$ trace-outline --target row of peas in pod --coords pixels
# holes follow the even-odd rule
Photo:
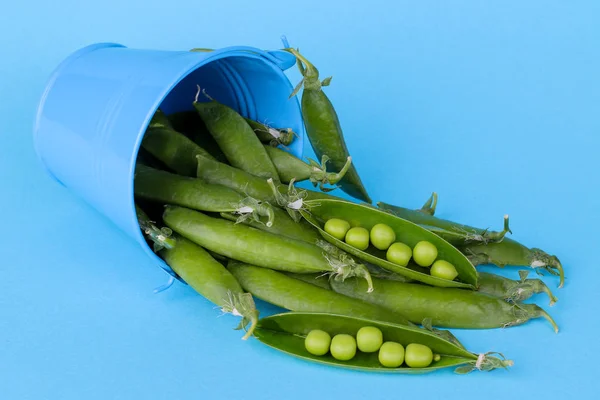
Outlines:
[[[393,229],[389,226],[383,223],[379,223],[373,226],[370,231],[362,227],[351,227],[350,222],[337,218],[331,218],[324,224],[324,230],[338,240],[343,240],[351,246],[360,250],[366,250],[370,244],[379,250],[386,251],[386,259],[395,264],[406,267],[412,258],[416,264],[422,267],[430,267],[430,275],[449,280],[454,280],[458,275],[456,268],[449,262],[438,258],[438,251],[435,245],[426,240],[420,241],[412,248],[404,243],[396,241],[396,235]]]
[[[219,102],[219,93],[206,93],[199,89],[188,110],[167,114],[157,110],[145,134],[137,160],[134,190],[138,221],[147,241],[170,268],[171,274],[228,313],[241,318],[238,328],[245,331],[243,339],[254,338],[260,343],[311,362],[372,371],[425,373],[453,366],[459,373],[509,367],[513,362],[494,352],[472,353],[446,328],[483,329],[517,326],[536,318],[545,318],[558,330],[552,318],[538,304],[522,302],[539,293],[547,293],[553,305],[557,299],[541,279],[529,279],[524,271],[515,279],[477,271],[474,266],[486,263],[532,267],[560,276],[560,287],[565,279],[559,258],[505,237],[510,231],[506,216],[503,231],[476,228],[434,217],[438,196],[433,196],[418,211],[379,202],[374,206],[348,151],[338,117],[324,90],[332,78],[319,79],[319,72],[298,50],[285,48],[296,57],[303,80],[290,95],[302,92],[301,106],[306,133],[318,160],[303,160],[285,151],[297,135],[274,115],[252,120],[230,105]],[[288,311],[262,318],[253,299],[258,298]],[[345,192],[345,199],[329,192],[338,188]],[[312,190],[296,185],[303,181],[313,184]]]
[[[378,353],[378,360],[383,367],[398,368],[405,363],[408,368],[422,368],[429,367],[434,360],[438,362],[441,358],[439,354],[434,355],[431,349],[426,345],[415,343],[410,343],[405,348],[402,344],[392,341],[384,341],[383,334],[379,328],[372,326],[364,326],[359,329],[355,337],[348,334],[337,334],[332,338],[329,333],[319,329],[311,330],[305,338],[305,347],[308,352],[314,355],[321,356],[330,353],[333,358],[342,361],[348,361],[355,357],[357,350],[366,353]]]

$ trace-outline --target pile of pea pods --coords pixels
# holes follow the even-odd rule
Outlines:
[[[179,278],[223,311],[239,317],[244,339],[252,338],[275,349],[306,360],[341,367],[379,372],[422,373],[453,367],[457,373],[510,367],[514,363],[498,352],[470,352],[447,328],[485,329],[514,327],[534,318],[545,318],[557,333],[558,327],[546,311],[534,303],[522,303],[538,292],[547,294],[551,305],[557,300],[541,279],[528,279],[527,271],[520,271],[518,281],[475,270],[479,264],[524,266],[559,276],[561,288],[565,276],[559,258],[505,237],[511,232],[507,215],[501,232],[481,229],[434,217],[438,195],[434,193],[419,210],[380,203],[373,205],[349,153],[335,109],[323,90],[332,79],[320,80],[318,70],[296,49],[285,49],[295,56],[303,79],[289,96],[295,96],[303,87],[301,105],[306,132],[319,161],[300,159],[284,150],[297,136],[291,129],[250,120],[200,90],[191,102],[194,110],[167,115],[158,109],[148,127],[137,158],[134,187],[138,220],[148,242]],[[261,318],[253,299],[258,298],[289,311]],[[327,193],[338,187],[356,201],[349,201]],[[315,190],[296,187],[296,182],[311,181]]]

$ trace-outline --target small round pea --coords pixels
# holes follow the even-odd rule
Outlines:
[[[369,245],[369,231],[364,228],[360,227],[354,227],[350,229],[346,234],[345,239],[346,243],[360,250],[366,250]]]
[[[407,245],[400,242],[396,242],[391,245],[388,249],[386,256],[387,260],[395,264],[402,266],[407,266],[412,256],[412,252],[411,248]]]
[[[415,343],[411,343],[406,347],[405,356],[405,361],[408,366],[412,368],[421,368],[428,367],[432,363],[433,359],[433,354],[431,349],[427,346],[420,344]]]
[[[438,253],[437,248],[431,243],[427,241],[419,241],[415,246],[413,250],[413,258],[415,262],[419,265],[423,267],[428,267],[434,262],[437,257]]]
[[[454,280],[458,275],[456,268],[450,263],[444,260],[436,260],[431,267],[430,272],[431,275],[437,277],[449,280]]]
[[[359,329],[356,339],[357,343],[358,349],[363,352],[368,353],[376,352],[381,346],[383,342],[383,334],[379,328],[370,326],[366,326]]]
[[[346,361],[351,360],[355,356],[356,352],[356,341],[353,336],[346,334],[336,334],[331,341],[330,350],[332,356],[337,360]]]
[[[339,240],[344,240],[346,234],[350,228],[350,224],[346,221],[341,219],[335,218],[331,218],[325,223],[324,228],[325,231]]]
[[[401,344],[394,342],[389,341],[384,343],[379,350],[378,359],[382,366],[391,368],[395,368],[400,367],[403,363],[405,359],[405,349]]]
[[[305,339],[305,347],[308,352],[314,355],[320,356],[324,355],[328,352],[330,347],[331,339],[330,335],[326,332],[321,330],[311,330],[308,334]]]
[[[381,223],[374,225],[370,232],[370,239],[373,246],[380,250],[387,250],[390,246],[396,239],[396,235],[392,228],[385,224]]]
[[[434,362],[437,362],[441,360],[441,356],[438,354],[434,354],[433,359]]]

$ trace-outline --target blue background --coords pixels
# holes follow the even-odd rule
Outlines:
[[[428,397],[432,398],[563,398],[575,394],[586,399],[597,386],[598,323],[597,308],[599,197],[598,150],[600,134],[600,2],[591,1],[450,1],[286,2],[264,1],[161,2],[153,0],[85,2],[73,0],[56,2],[10,2],[0,16],[1,59],[0,64],[0,170],[2,223],[0,297],[0,398],[11,399],[182,399],[246,398],[251,399]],[[376,375],[318,366],[277,353],[254,340],[242,342],[233,317],[224,316],[189,288],[179,284],[156,296],[151,290],[165,281],[167,276],[152,264],[138,246],[97,213],[43,173],[32,148],[32,127],[37,103],[51,70],[70,53],[93,42],[112,41],[136,48],[180,49],[241,45],[278,49],[282,32],[334,81],[327,91],[339,113],[353,157],[373,198],[418,208],[434,189],[440,194],[439,215],[472,224],[500,228],[502,215],[509,212],[515,239],[559,255],[569,277],[564,289],[555,291],[560,300],[550,311],[562,329],[557,336],[545,322],[535,321],[520,327],[487,331],[454,331],[472,351],[502,351],[517,364],[510,370],[459,376],[448,371],[422,376]],[[546,280],[553,289],[558,280],[549,276]],[[547,297],[535,298],[547,309]],[[516,278],[515,268],[506,271]]]

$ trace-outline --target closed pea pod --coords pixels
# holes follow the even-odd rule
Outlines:
[[[506,368],[513,365],[512,361],[493,356],[498,353],[474,354],[455,344],[437,336],[430,332],[418,328],[364,318],[327,313],[295,312],[282,313],[261,319],[255,332],[255,337],[261,342],[277,350],[299,358],[327,365],[366,371],[377,372],[411,373],[415,374],[432,372],[446,368],[454,367],[457,373],[466,373],[476,370],[489,371],[498,368]],[[411,343],[418,343],[426,346],[441,357],[425,368],[410,368],[406,367],[392,368],[382,366],[379,360],[377,352],[371,353],[358,352],[352,359],[345,361],[336,359],[329,354],[321,355],[314,355],[307,351],[304,344],[305,338],[312,330],[320,330],[332,336],[340,334],[353,335],[364,326],[372,326],[378,328],[386,339],[407,346]]]
[[[134,193],[137,197],[161,203],[178,205],[202,211],[217,212],[231,212],[237,214],[236,221],[241,222],[249,218],[262,223],[260,217],[266,217],[265,226],[272,226],[275,217],[273,209],[270,205],[242,195],[234,190],[217,184],[206,183],[196,178],[181,176],[158,170],[142,165],[138,165],[135,172]]]
[[[341,257],[336,254],[328,254],[320,247],[314,244],[277,235],[223,219],[210,217],[196,211],[175,206],[167,206],[163,215],[163,220],[169,228],[201,246],[231,259],[253,264],[267,268],[300,273],[328,272],[344,278],[351,276],[360,276],[370,282],[370,275],[365,267],[348,258]],[[369,282],[367,290],[372,290]]]
[[[340,200],[325,199],[304,202],[309,211],[300,211],[306,220],[318,229],[325,240],[362,260],[404,276],[433,286],[450,287],[475,288],[477,284],[477,271],[465,256],[449,243],[431,232],[415,224],[372,207],[352,203]],[[324,222],[332,218],[338,218],[348,221],[350,225],[364,228],[368,230],[377,224],[383,223],[390,227],[395,233],[397,240],[413,247],[419,242],[425,240],[434,245],[438,252],[438,257],[452,263],[459,275],[456,281],[431,276],[427,271],[409,266],[405,267],[391,262],[386,259],[386,252],[369,246],[364,252],[333,237],[323,230]]]
[[[323,156],[320,164],[314,160],[310,159],[308,164],[291,154],[278,148],[270,146],[264,146],[274,164],[280,178],[283,183],[288,183],[294,180],[297,182],[308,180],[316,187],[318,185],[321,191],[329,191],[336,188],[326,188],[325,185],[334,185],[342,179],[351,165],[351,157],[348,157],[346,162],[340,171],[336,173],[328,172],[326,167],[329,157],[325,155]]]
[[[343,135],[341,126],[336,112],[327,95],[323,92],[322,87],[330,85],[331,77],[320,82],[318,70],[295,49],[286,49],[296,56],[303,79],[292,94],[293,96],[304,85],[301,103],[303,117],[308,137],[314,151],[319,159],[325,155],[330,156],[330,162],[334,170],[341,170],[348,160],[349,154]],[[341,189],[348,194],[358,199],[371,203],[371,200],[359,176],[354,163],[340,182]]]
[[[244,118],[231,108],[212,99],[207,102],[199,102],[195,100],[194,105],[209,131],[227,158],[230,164],[253,175],[266,179],[270,178],[279,181],[277,172],[264,147]]]
[[[353,279],[349,279],[343,282],[332,280],[330,284],[334,291],[376,305],[386,308],[392,311],[401,312],[413,323],[418,323],[429,317],[433,325],[448,328],[482,329],[506,327],[522,324],[531,319],[542,317],[549,321],[557,333],[558,327],[549,315],[542,309],[534,304],[512,304],[501,299],[474,291],[452,288],[439,288],[417,284],[378,279],[373,277],[373,284],[376,289],[373,293],[365,294],[361,292],[365,289],[360,281]]]
[[[202,248],[180,236],[167,238],[152,235],[151,232],[160,231],[140,208],[138,208],[138,220],[143,231],[147,235],[157,244],[162,244],[156,250],[177,275],[197,292],[210,301],[220,307],[223,312],[243,317],[239,327],[245,329],[251,324],[243,338],[246,339],[252,335],[258,321],[258,312],[255,307],[251,294],[245,292],[235,278],[229,271]]]

